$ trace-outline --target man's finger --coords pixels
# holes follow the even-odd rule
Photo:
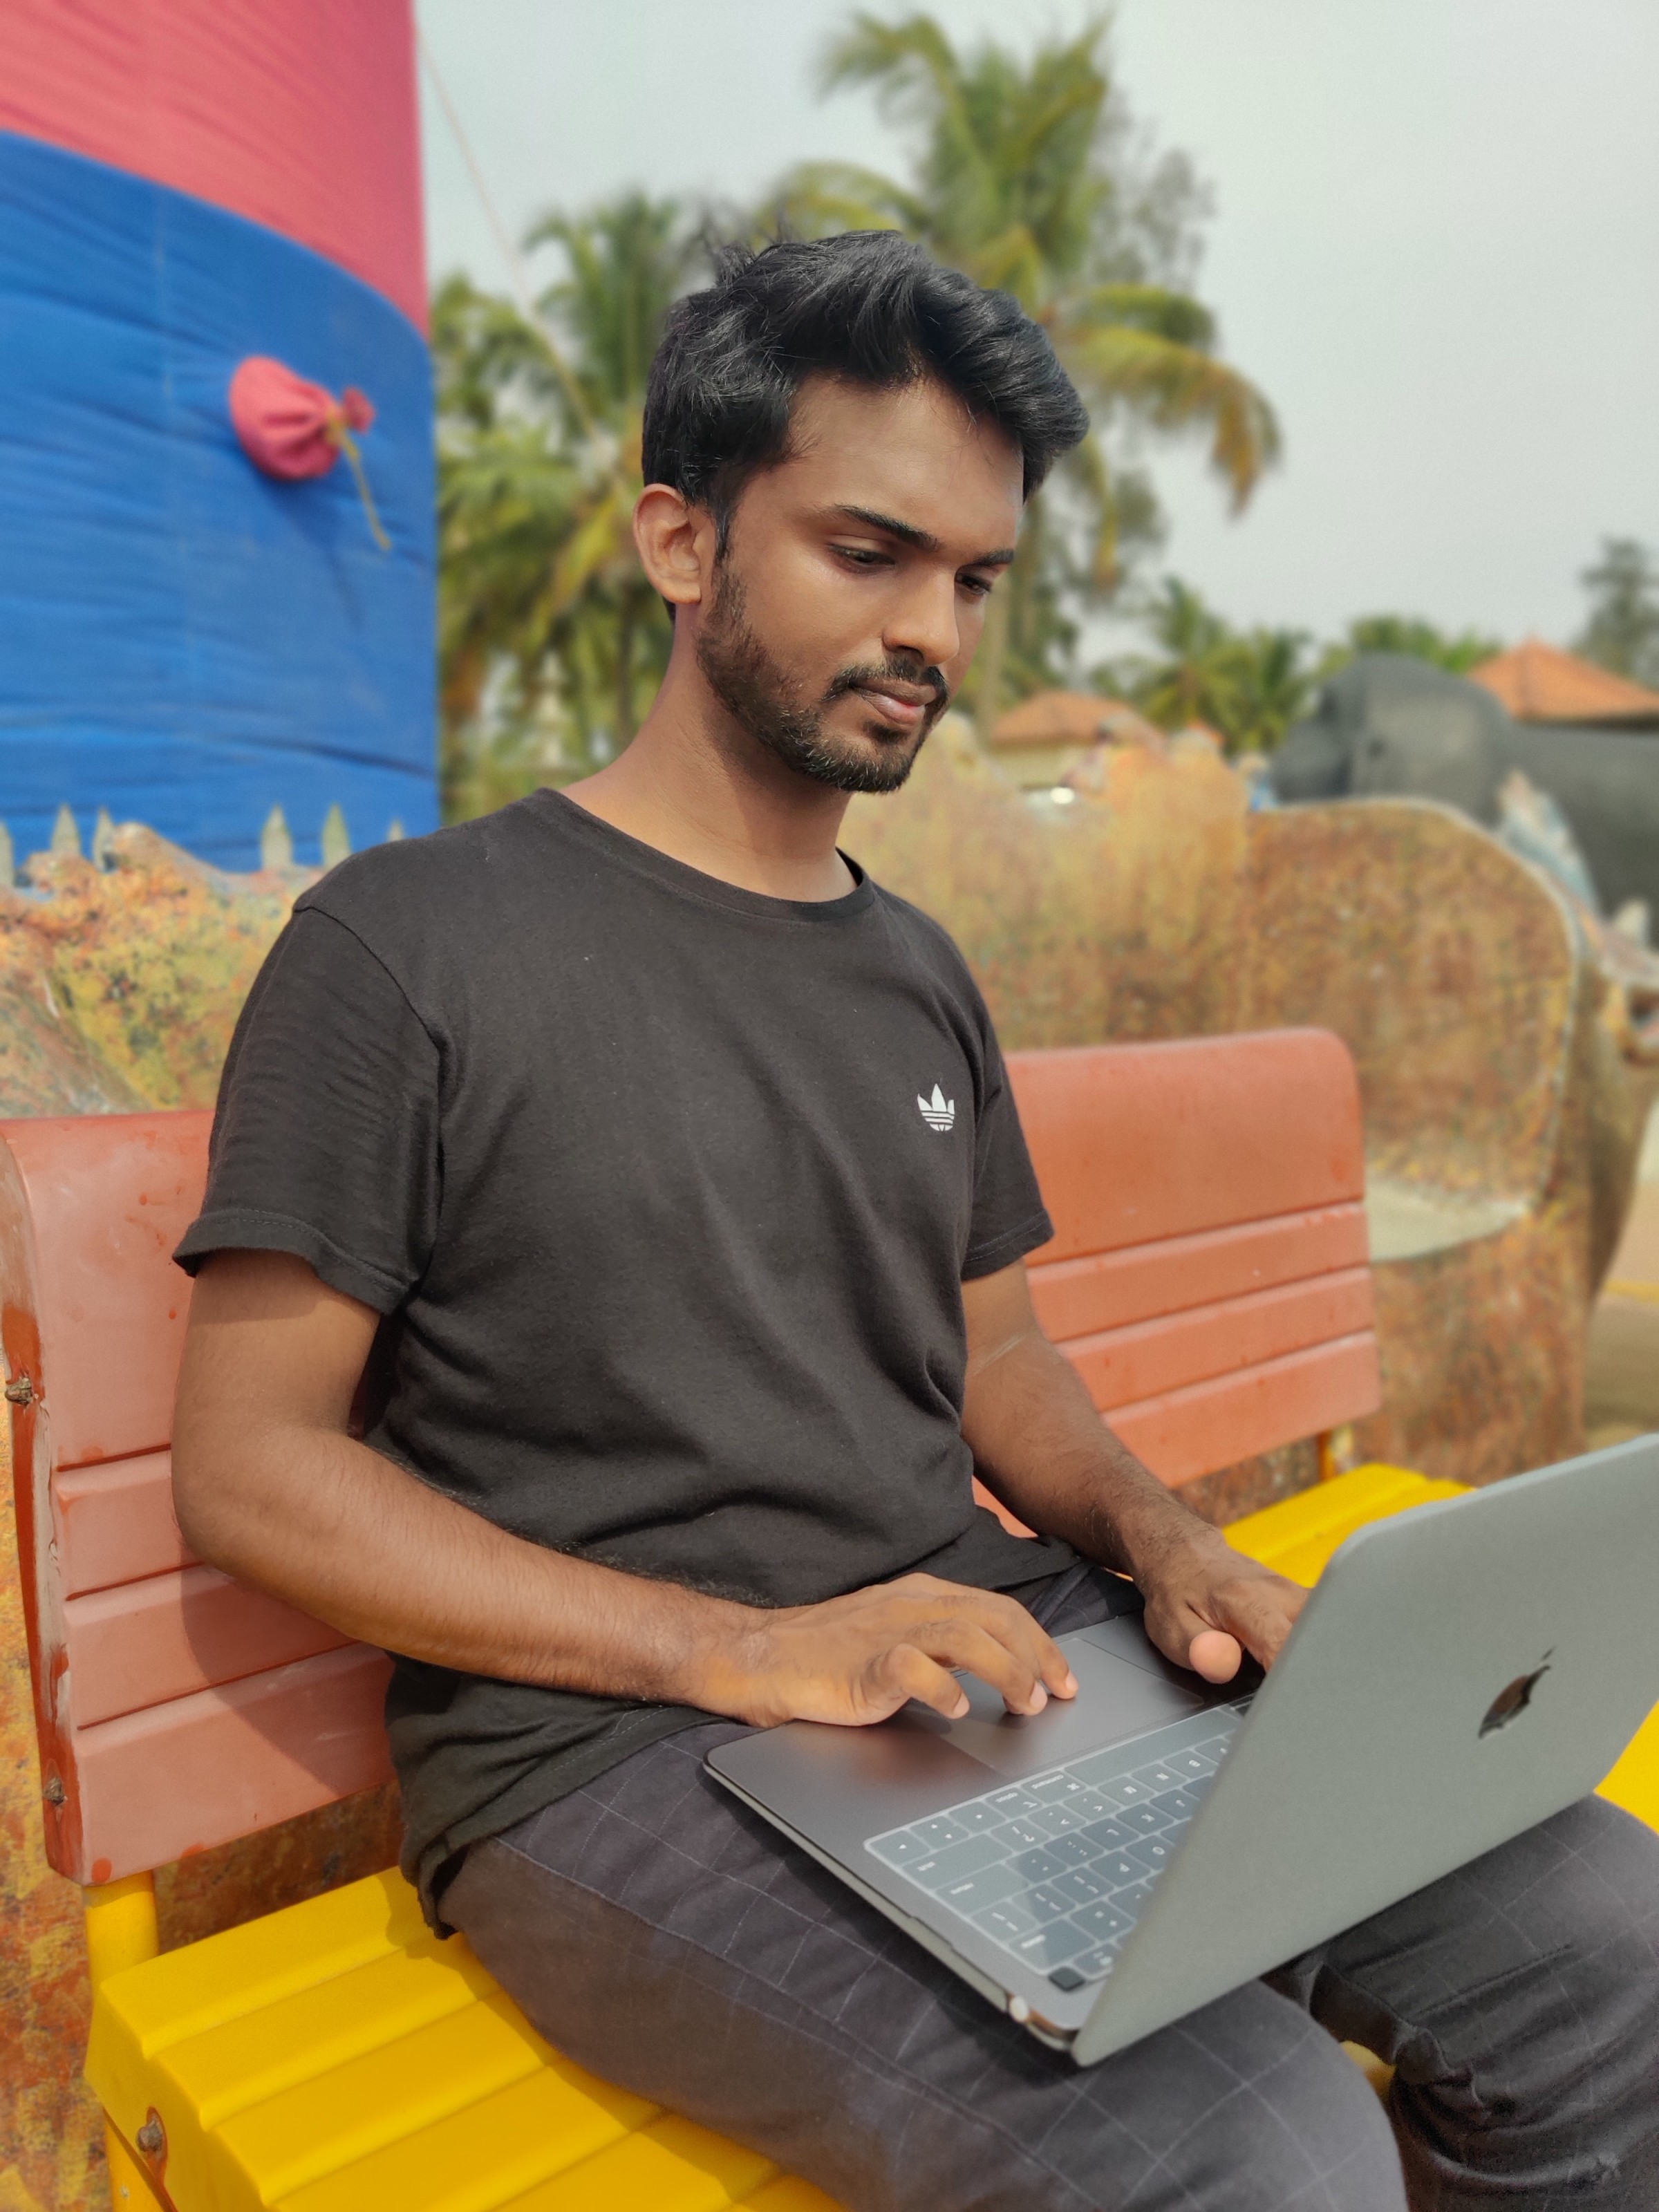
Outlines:
[[[995,1593],[975,1593],[984,1626],[1000,1642],[1007,1645],[1042,1683],[1048,1693],[1068,1698],[1077,1694],[1077,1680],[1058,1644],[1018,1601]]]
[[[1279,1653],[1306,1599],[1306,1592],[1292,1583],[1263,1578],[1226,1583],[1213,1594],[1213,1613],[1219,1625],[1246,1646],[1262,1666],[1270,1667]]]
[[[916,1645],[903,1642],[891,1646],[869,1671],[875,1693],[873,1718],[884,1718],[898,1711],[909,1698],[915,1698],[951,1719],[963,1717],[969,1709],[968,1697],[951,1673]]]
[[[1240,1643],[1231,1633],[1207,1627],[1193,1637],[1188,1650],[1188,1663],[1191,1669],[1210,1682],[1219,1684],[1232,1680],[1242,1664],[1243,1652]]]
[[[1036,1666],[1026,1654],[1012,1649],[993,1632],[969,1620],[950,1619],[912,1632],[915,1641],[933,1658],[951,1668],[968,1670],[1000,1693],[1010,1712],[1029,1716],[1042,1710],[1048,1702],[1048,1692]]]
[[[939,1582],[933,1577],[914,1574],[890,1586],[910,1601],[924,1597],[932,1601],[924,1617],[905,1624],[905,1634],[922,1641],[957,1623],[991,1638],[1052,1695],[1068,1698],[1077,1694],[1076,1679],[1058,1645],[1018,1601],[998,1594]],[[951,1651],[946,1662],[951,1666],[969,1665],[975,1673],[984,1674],[976,1662]],[[940,1658],[947,1656],[927,1639],[925,1646]],[[1003,1678],[987,1676],[1000,1691],[1005,1687]],[[1019,1704],[1012,1710],[1029,1711],[1028,1705]]]

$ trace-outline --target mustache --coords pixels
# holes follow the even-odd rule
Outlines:
[[[884,681],[930,689],[935,696],[928,714],[936,717],[949,702],[950,692],[939,669],[915,661],[894,658],[883,666],[855,666],[840,671],[824,692],[825,703],[865,688],[879,688]]]

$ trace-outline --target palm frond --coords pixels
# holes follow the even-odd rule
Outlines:
[[[1189,295],[1150,284],[1117,283],[1085,286],[1066,295],[1066,319],[1079,330],[1121,325],[1144,331],[1176,343],[1207,352],[1214,345],[1215,321],[1210,311]]]
[[[927,227],[925,203],[884,174],[854,164],[835,161],[802,163],[788,173],[777,190],[774,204],[781,222],[798,235],[811,237],[835,235],[848,230],[895,229],[920,237]]]
[[[1145,331],[1122,325],[1060,333],[1062,356],[1080,380],[1109,401],[1119,401],[1157,429],[1176,432],[1206,424],[1211,431],[1211,467],[1230,484],[1234,510],[1242,508],[1281,447],[1277,422],[1269,404],[1249,380],[1214,357]]]

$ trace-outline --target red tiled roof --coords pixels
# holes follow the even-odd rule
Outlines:
[[[1124,702],[1094,695],[1054,690],[1038,693],[1002,714],[993,727],[992,744],[997,747],[1065,744],[1090,744],[1104,738],[1123,742],[1162,744],[1162,734]]]
[[[1577,723],[1618,722],[1659,724],[1659,694],[1534,638],[1470,670],[1469,676],[1495,695],[1517,720]]]

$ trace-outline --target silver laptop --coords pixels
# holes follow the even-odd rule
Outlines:
[[[1089,2065],[1413,1892],[1593,1790],[1659,1698],[1659,1437],[1649,1437],[1361,1528],[1335,1553],[1270,1675],[1217,1690],[1162,1660],[1133,1613],[1059,1638],[1080,1687],[1036,1717],[1009,1717],[995,1692],[964,1676],[972,1711],[951,1723],[916,1705],[874,1729],[793,1723],[725,1745],[708,1762],[719,1779],[1039,2039]]]

